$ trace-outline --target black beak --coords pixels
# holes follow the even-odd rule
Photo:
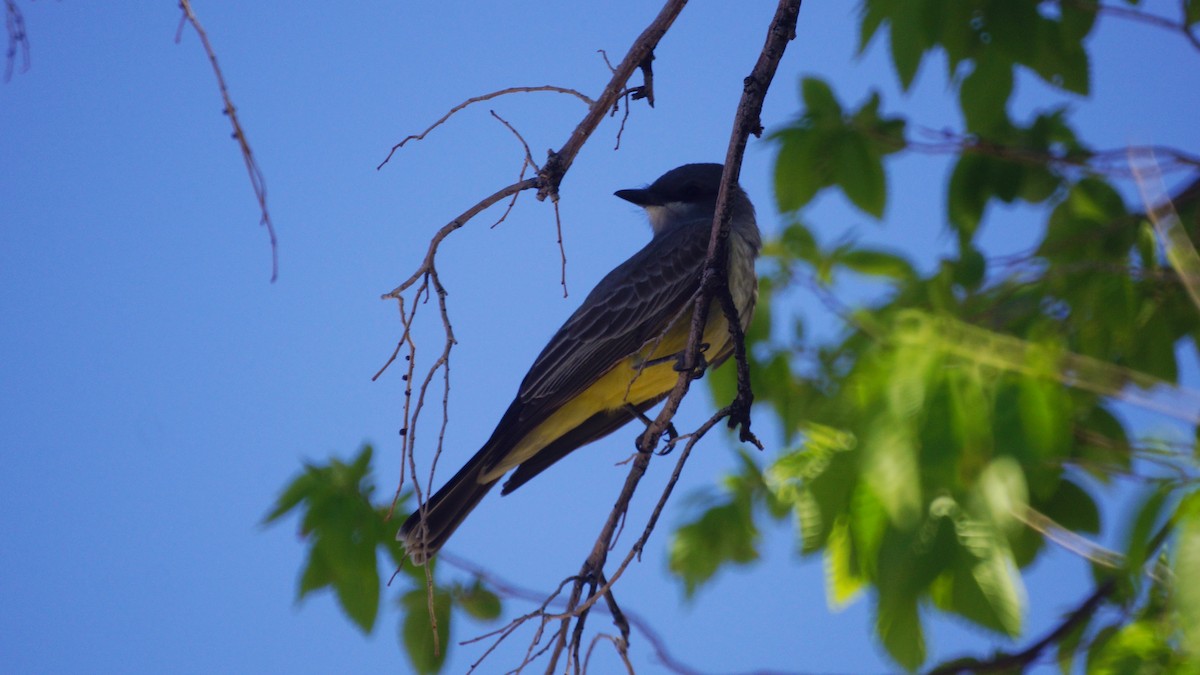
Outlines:
[[[623,189],[615,192],[614,195],[633,204],[644,207],[658,205],[662,205],[662,200],[648,189]]]

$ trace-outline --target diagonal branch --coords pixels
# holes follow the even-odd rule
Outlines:
[[[587,608],[610,590],[624,565],[598,589],[595,581],[601,577],[617,524],[624,517],[633,493],[645,470],[654,449],[669,425],[695,377],[702,337],[713,300],[728,292],[727,267],[732,208],[729,192],[739,176],[742,159],[750,134],[761,135],[762,127],[760,116],[764,99],[788,42],[794,37],[801,0],[780,0],[763,48],[751,74],[746,79],[732,129],[700,290],[696,298],[688,342],[679,376],[661,411],[637,441],[638,453],[619,497],[578,576],[558,633],[558,638],[546,672],[554,673],[560,655],[568,646],[569,624],[573,617],[577,624],[570,646],[572,664],[579,670],[580,631],[587,615]],[[749,381],[739,384],[739,395],[733,406],[711,419],[709,426],[726,414],[731,415],[731,423],[741,425],[743,438],[754,438],[749,430]],[[638,552],[652,529],[657,510],[646,531],[627,558],[627,563]],[[741,342],[740,321],[730,321],[730,329],[736,339]],[[585,583],[590,586],[588,599],[580,603]],[[739,366],[739,379],[748,375],[748,368]],[[679,461],[679,470],[688,455],[685,451]],[[744,362],[743,344],[739,355]]]
[[[223,112],[229,117],[233,130],[232,136],[238,143],[261,213],[260,222],[267,230],[270,242],[272,262],[271,282],[278,278],[278,257],[276,233],[268,211],[265,178],[254,157],[232,101],[214,50],[204,29],[192,9],[190,0],[180,0],[180,7],[184,13],[183,20],[191,24],[199,37],[214,72],[217,81],[224,106]],[[177,33],[176,42],[181,38]]]
[[[22,12],[14,0],[4,0],[5,8],[5,18],[8,40],[5,70],[3,81],[6,82],[10,81],[15,69],[18,53],[21,58],[21,73],[29,70],[31,62],[29,41]]]

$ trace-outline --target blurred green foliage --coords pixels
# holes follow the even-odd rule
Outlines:
[[[841,103],[830,85],[809,77],[801,85],[801,112],[795,121],[774,133],[776,206],[793,219],[768,249],[764,295],[772,310],[759,315],[750,332],[753,385],[757,401],[780,419],[788,449],[762,465],[751,459],[675,533],[671,563],[691,595],[724,566],[756,560],[759,518],[794,517],[800,554],[823,556],[830,604],[837,607],[868,591],[875,607],[877,637],[898,664],[911,670],[925,663],[924,612],[950,613],[1002,636],[1022,637],[1025,603],[1021,574],[1054,540],[1080,540],[1114,530],[1129,533],[1122,551],[1092,553],[1098,599],[1053,641],[1064,673],[1082,663],[1088,672],[1200,672],[1196,588],[1200,586],[1200,464],[1193,448],[1173,439],[1144,438],[1119,417],[1119,401],[1162,400],[1179,384],[1177,353],[1196,350],[1200,327],[1194,245],[1200,220],[1196,189],[1176,197],[1179,219],[1161,243],[1142,206],[1128,204],[1104,168],[1092,164],[1097,155],[1074,131],[1066,104],[1034,114],[1026,125],[1011,120],[1007,104],[1016,78],[1027,71],[1065,94],[1087,95],[1090,84],[1087,39],[1099,8],[1091,2],[1015,0],[867,0],[862,4],[861,47],[886,36],[897,76],[907,90],[927,55],[939,50],[946,56],[948,85],[957,92],[964,128],[940,146],[956,155],[946,190],[946,221],[959,250],[925,274],[903,254],[863,248],[844,242],[823,248],[798,211],[829,190],[878,219],[886,212],[886,159],[929,148],[906,137],[909,120],[886,114],[877,92],[855,111]],[[775,298],[815,287],[833,298],[845,272],[872,277],[882,290],[864,309],[841,308],[847,330],[827,342],[798,351],[803,326]],[[996,202],[1029,205],[1041,242],[1025,256],[998,264],[974,244]],[[1102,523],[1093,489],[1123,475],[1136,475],[1151,496],[1126,522]],[[734,397],[732,374],[720,373],[710,381],[718,402]],[[985,659],[972,657],[946,665],[946,672],[977,669]],[[1174,412],[1194,426],[1195,411],[1182,402]],[[1196,23],[1195,5],[1185,2],[1188,22]]]
[[[471,583],[438,583],[436,560],[423,569],[406,562],[402,545],[395,538],[401,521],[389,517],[390,504],[374,505],[371,475],[372,449],[368,444],[348,463],[335,458],[325,465],[306,464],[302,471],[287,485],[263,522],[270,525],[294,510],[300,511],[300,535],[308,544],[307,559],[298,581],[297,602],[312,592],[331,589],[349,620],[365,633],[373,632],[379,613],[382,578],[399,591],[399,605],[403,615],[398,636],[416,673],[439,673],[450,645],[449,636],[458,609],[477,620],[492,621],[502,613],[500,598],[477,578]],[[384,556],[385,568],[397,572],[380,575],[379,554]],[[403,499],[398,509],[405,512]]]

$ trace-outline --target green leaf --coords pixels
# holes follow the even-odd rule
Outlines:
[[[1087,52],[1080,40],[1070,38],[1072,29],[1043,17],[1029,25],[1035,29],[1033,39],[1026,38],[1026,42],[1037,47],[1036,55],[1025,61],[1046,82],[1067,91],[1086,96],[1090,89],[1090,66]]]
[[[829,170],[827,157],[822,155],[817,132],[806,129],[790,129],[775,135],[781,144],[775,162],[774,183],[776,200],[779,210],[786,213],[796,211],[811,201],[820,189],[830,184],[826,177]]]
[[[1186,24],[1189,26],[1200,23],[1200,0],[1184,0],[1183,4]]]
[[[846,519],[840,518],[833,523],[825,548],[824,564],[828,601],[832,609],[839,609],[849,604],[862,590],[866,581],[859,572],[853,548],[853,541]]]
[[[1039,248],[1038,253],[1055,261],[1069,262],[1084,260],[1095,262],[1099,259],[1124,259],[1128,254],[1128,247],[1136,236],[1136,228],[1115,226],[1128,214],[1120,194],[1108,183],[1096,178],[1084,178],[1071,187],[1064,200],[1055,207],[1048,222],[1045,238]],[[1130,237],[1128,244],[1106,246],[1110,237],[1125,231]]]
[[[935,32],[947,58],[948,75],[952,78],[958,69],[959,64],[973,53],[977,53],[980,42],[978,33],[972,24],[976,14],[976,9],[971,3],[952,1],[948,2],[942,1],[936,8],[933,18],[936,22]]]
[[[870,432],[864,440],[863,449],[865,462],[864,477],[885,508],[891,521],[901,525],[909,525],[919,516],[921,504],[921,486],[919,478],[919,463],[911,432],[905,419],[882,415],[874,421]]]
[[[948,201],[947,211],[951,224],[969,239],[978,228],[986,205],[992,191],[987,184],[989,177],[987,161],[979,155],[964,152],[959,158],[951,175],[947,192]]]
[[[871,143],[860,133],[849,132],[842,134],[837,145],[834,160],[834,179],[852,203],[865,212],[877,218],[882,217],[886,201],[886,179],[881,158],[872,152]]]
[[[979,59],[970,75],[965,78],[960,89],[960,103],[968,130],[975,133],[984,134],[991,133],[1004,126],[1008,121],[1006,108],[1013,86],[1013,69],[1011,63],[998,59]]]
[[[837,263],[859,273],[874,276],[881,276],[903,281],[911,280],[916,278],[916,272],[908,261],[897,255],[873,249],[853,249],[838,256]]]
[[[906,4],[902,11],[895,12],[891,16],[890,44],[893,64],[901,83],[902,89],[906,91],[911,87],[920,65],[926,46],[920,21],[920,13],[915,6],[915,1]]]
[[[500,599],[496,594],[484,587],[480,580],[476,579],[471,586],[460,589],[454,597],[457,604],[473,618],[486,621],[498,619],[502,612],[502,607]]]
[[[333,581],[333,574],[315,546],[309,555],[307,563],[299,581],[297,593],[297,601],[301,600],[310,592],[332,585]]]
[[[972,578],[986,602],[986,613],[981,615],[977,622],[986,627],[1003,632],[1011,637],[1020,635],[1022,627],[1022,616],[1024,604],[1024,592],[1019,583],[1019,575],[1006,548],[997,545],[990,556],[975,563],[971,570]]]
[[[954,533],[960,548],[948,575],[943,575],[935,586],[934,598],[939,607],[950,610],[986,628],[1011,636],[1019,635],[1021,629],[1024,604],[1024,591],[1011,554],[1004,537],[993,523],[974,517],[960,508],[949,497],[939,497],[931,507],[931,511],[947,516],[953,524]],[[995,501],[1011,501],[1012,497],[1000,497]],[[1001,486],[999,491],[1010,491],[1011,487]],[[1017,482],[1011,479],[1000,479],[1006,483]]]
[[[1130,623],[1119,629],[1103,642],[1098,652],[1089,656],[1087,672],[1091,675],[1122,675],[1126,673],[1145,673],[1164,672],[1161,667],[1169,657],[1172,650],[1160,634],[1153,622],[1145,620]]]
[[[1062,34],[1065,40],[1076,43],[1081,42],[1091,31],[1095,23],[1098,7],[1083,4],[1062,3],[1058,8],[1061,16]]]
[[[1146,269],[1154,269],[1158,267],[1158,241],[1153,225],[1147,220],[1143,220],[1138,228],[1137,249],[1141,266]]]
[[[1035,31],[1042,21],[1034,3],[1008,0],[1002,0],[998,2],[987,2],[982,15],[983,21],[982,29],[990,39],[985,57],[998,60],[1027,62],[1035,52],[1034,38],[1038,35]]]
[[[1018,195],[1020,199],[1033,204],[1039,203],[1050,199],[1063,184],[1063,178],[1046,166],[1032,165],[1025,168]]]
[[[1000,532],[1008,532],[1020,526],[1021,522],[1016,516],[1024,513],[1028,503],[1028,494],[1024,473],[1016,460],[1010,457],[998,457],[990,462],[980,474],[976,487],[980,502],[992,526]]]
[[[355,569],[343,569],[335,572],[334,586],[339,603],[345,612],[364,633],[371,633],[377,616],[380,598],[380,582],[374,555],[374,547],[371,547],[369,564],[365,561]]]
[[[861,483],[856,486],[850,499],[849,509],[850,517],[849,526],[853,542],[853,550],[858,553],[859,567],[867,578],[878,578],[878,571],[876,567],[883,538],[888,527],[887,514],[881,502],[867,485]]]
[[[1021,423],[1027,439],[1035,457],[1047,459],[1062,455],[1068,447],[1072,430],[1070,414],[1072,408],[1070,399],[1059,382],[1037,375],[1021,377],[1019,385],[1018,403]],[[1029,364],[1035,368],[1045,368],[1045,372],[1052,372],[1053,364]]]
[[[269,524],[277,520],[296,507],[313,493],[316,487],[316,480],[312,474],[312,469],[308,468],[291,482],[279,496],[274,507],[263,519],[262,524]]]
[[[800,222],[792,221],[787,226],[780,237],[786,251],[791,255],[801,260],[812,263],[820,256],[820,249],[810,229]]]
[[[875,35],[878,29],[886,17],[885,4],[882,0],[865,0],[861,5],[860,29],[858,51],[859,55],[863,53]]]
[[[1094,499],[1085,490],[1069,480],[1063,479],[1050,501],[1040,505],[1040,511],[1059,525],[1071,531],[1092,534],[1100,533],[1100,515]]]
[[[306,465],[302,474],[286,488],[265,521],[273,522],[293,509],[302,508],[302,531],[310,542],[307,562],[298,583],[297,600],[302,599],[311,592],[330,586],[345,614],[365,633],[371,632],[378,614],[380,590],[377,550],[380,545],[394,554],[397,544],[392,538],[396,527],[384,525],[382,514],[371,506],[370,498],[373,488],[370,478],[372,451],[371,446],[365,446],[349,464],[335,458],[326,465]]]
[[[430,617],[427,590],[422,586],[406,593],[400,601],[405,616],[401,624],[400,639],[416,672],[423,674],[430,674],[439,672],[444,664],[449,646],[449,638],[451,618],[451,599],[450,594],[441,589],[435,588],[433,592],[433,618]],[[436,637],[433,629],[436,623]]]
[[[1133,353],[1128,356],[1128,367],[1169,382],[1176,382],[1179,373],[1175,353],[1176,334],[1171,327],[1176,318],[1160,307],[1158,311],[1154,311],[1142,322],[1137,331],[1135,340],[1131,340]],[[1152,310],[1150,306],[1142,306],[1146,311]]]
[[[886,601],[882,596],[877,611],[876,630],[890,656],[902,666],[911,671],[920,666],[926,658],[925,643],[915,595],[892,596],[888,595]]]
[[[686,596],[691,597],[700,585],[712,578],[722,565],[729,562],[745,564],[758,558],[757,548],[758,532],[751,518],[750,505],[735,500],[713,506],[702,513],[700,517],[676,530],[672,539],[669,552],[669,569],[683,580]]]
[[[1192,658],[1200,658],[1200,583],[1195,582],[1196,571],[1200,569],[1200,492],[1193,492],[1181,502],[1176,514],[1176,542],[1172,570],[1177,581],[1174,590],[1181,631],[1184,637],[1182,644],[1191,646],[1188,650]]]
[[[979,251],[967,242],[963,247],[959,260],[954,263],[954,282],[966,289],[976,289],[983,283],[986,273],[986,259]]]
[[[1120,623],[1113,623],[1099,630],[1091,640],[1088,650],[1085,671],[1089,675],[1093,675],[1098,672],[1102,672],[1100,668],[1103,653],[1107,645],[1117,633],[1120,627]]]
[[[1152,492],[1146,497],[1137,511],[1129,530],[1126,549],[1126,568],[1136,580],[1140,580],[1142,567],[1147,561],[1152,541],[1162,522],[1164,510],[1172,493],[1168,487],[1161,487]]]
[[[820,79],[811,77],[804,77],[801,83],[801,92],[807,115],[815,119],[824,120],[840,120],[842,116],[842,109],[833,92],[827,83]]]
[[[899,117],[880,117],[881,98],[878,91],[872,90],[866,102],[851,116],[847,125],[852,130],[861,134],[870,145],[873,152],[881,156],[901,151],[908,145],[905,137],[906,119]]]

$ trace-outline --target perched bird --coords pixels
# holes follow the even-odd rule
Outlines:
[[[539,354],[488,441],[445,485],[408,517],[398,533],[413,563],[423,564],[433,556],[484,496],[508,471],[516,469],[504,484],[501,494],[508,494],[574,450],[613,432],[665,398],[677,380],[679,357],[687,345],[694,298],[699,289],[723,166],[709,163],[684,165],[666,173],[646,188],[619,190],[614,195],[646,209],[654,236],[648,244],[602,279]],[[731,235],[728,242],[728,281],[743,330],[748,326],[757,296],[754,261],[762,245],[752,204],[739,185],[729,195],[732,205]],[[716,366],[733,352],[725,314],[714,300],[703,335],[706,363]]]

